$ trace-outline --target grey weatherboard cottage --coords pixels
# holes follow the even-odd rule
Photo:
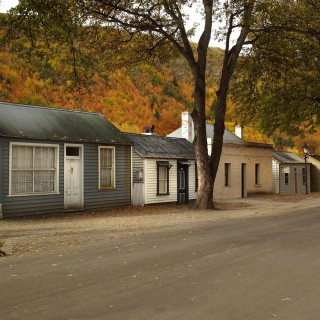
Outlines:
[[[306,193],[307,189],[310,193],[310,163],[305,164],[304,159],[295,154],[290,152],[275,151],[273,152],[272,167],[273,189],[273,193],[285,194],[289,194]]]
[[[0,102],[0,218],[39,214],[54,213],[75,210],[100,210],[113,207],[126,206],[131,204],[131,149],[132,143],[114,126],[99,113],[94,113]]]
[[[171,138],[145,134],[125,134],[134,144],[132,155],[133,184],[132,197],[133,205],[140,205],[162,203],[176,203],[183,204],[195,199],[197,195],[195,153],[193,144],[182,138]]]

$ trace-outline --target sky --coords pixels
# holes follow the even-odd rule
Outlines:
[[[17,5],[19,1],[17,0],[0,0],[0,12],[5,12],[11,8]],[[223,48],[224,44],[213,39],[212,39],[210,43],[210,46]],[[199,15],[195,13],[194,15],[194,13],[190,15],[191,21],[190,25],[192,25],[192,20],[194,21],[198,21],[200,16]],[[198,29],[195,35],[192,40],[192,41],[197,42],[200,36],[200,30]]]
[[[17,5],[18,4],[18,0],[1,0],[0,3],[0,12],[5,12],[12,7]]]

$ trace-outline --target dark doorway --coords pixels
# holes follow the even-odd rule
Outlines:
[[[190,165],[190,163],[186,162],[178,162],[178,174],[177,178],[178,194],[178,198],[177,200],[178,204],[184,204],[189,202],[188,189],[188,169]]]

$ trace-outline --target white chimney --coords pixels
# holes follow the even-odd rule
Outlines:
[[[235,135],[241,139],[243,140],[243,127],[238,125],[236,125],[235,128]]]
[[[184,138],[191,142],[193,142],[194,137],[193,128],[193,123],[191,115],[187,110],[186,112],[182,112],[182,138]]]
[[[207,145],[208,151],[208,155],[211,156],[212,152],[212,145],[213,139],[211,138],[207,138]]]

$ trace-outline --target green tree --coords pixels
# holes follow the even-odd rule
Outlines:
[[[298,135],[302,132],[312,132],[320,123],[320,53],[319,49],[320,39],[320,2],[315,0],[303,0],[295,1],[278,2],[274,9],[274,14],[270,15],[269,23],[273,25],[273,31],[260,36],[255,42],[239,65],[239,76],[232,91],[234,99],[238,101],[238,107],[244,121],[253,124],[261,129],[270,136],[278,129],[281,132],[286,132],[291,135]]]
[[[222,150],[225,117],[229,85],[242,49],[254,29],[260,31],[265,28],[264,16],[272,0],[226,0],[222,1],[210,0],[146,0],[138,1],[116,0],[52,0],[42,1],[24,0],[11,12],[12,18],[12,30],[20,30],[23,25],[23,34],[32,40],[40,36],[50,44],[50,36],[60,40],[70,48],[74,65],[74,70],[78,70],[77,59],[82,57],[81,53],[86,49],[111,59],[110,42],[113,49],[123,49],[131,46],[131,50],[120,56],[123,60],[144,60],[156,52],[161,57],[165,56],[169,48],[174,48],[186,61],[192,73],[194,104],[192,114],[195,131],[195,138],[194,142],[196,153],[199,180],[197,201],[194,207],[202,209],[213,209],[213,189]],[[209,43],[213,34],[213,21],[224,21],[224,30],[220,35],[226,43],[220,76],[218,80],[217,98],[214,108],[214,130],[213,151],[212,156],[208,156],[205,121],[207,60]],[[203,24],[200,38],[194,49],[190,39],[194,32],[194,27],[188,30],[186,26],[189,18],[186,8],[200,9]],[[110,39],[109,34],[110,26],[116,36]],[[234,41],[231,36],[237,34]],[[261,27],[255,26],[258,21]],[[119,58],[116,56],[115,64]]]

